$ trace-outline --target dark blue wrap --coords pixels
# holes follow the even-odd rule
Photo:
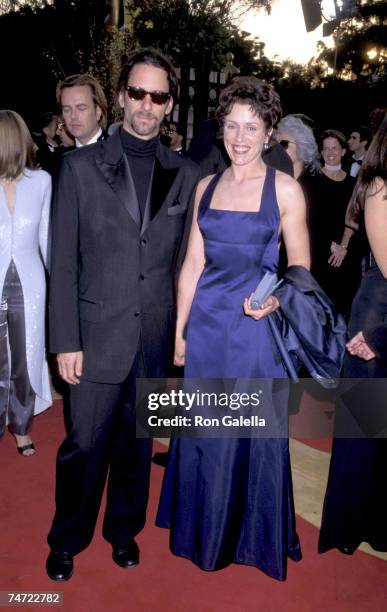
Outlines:
[[[346,327],[343,317],[336,312],[333,304],[307,269],[301,266],[292,266],[287,269],[282,282],[275,293],[281,305],[270,317],[270,326],[281,357],[291,379],[298,382],[297,372],[303,364],[311,374],[323,387],[329,388],[337,386],[343,359],[345,351],[346,333]]]

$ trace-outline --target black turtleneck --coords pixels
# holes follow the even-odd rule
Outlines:
[[[158,135],[149,140],[144,140],[134,136],[122,129],[120,133],[122,145],[129,164],[136,190],[141,216],[143,218],[147,198],[153,169],[154,162],[158,141]]]

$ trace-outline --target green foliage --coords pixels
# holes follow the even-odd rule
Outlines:
[[[338,50],[336,61],[337,77],[349,80],[363,80],[374,86],[379,81],[387,79],[385,64],[387,59],[387,3],[383,0],[358,0],[357,13],[350,19],[342,21],[334,33],[337,38]],[[335,50],[322,45],[322,50],[318,58],[318,62],[327,64],[333,70],[335,59]]]
[[[232,0],[203,0],[199,1],[177,0],[162,2],[155,0],[133,0],[130,4],[136,15],[133,25],[138,43],[143,46],[153,45],[158,47],[170,55],[176,64],[182,66],[198,66],[204,62],[214,70],[220,70],[225,64],[225,52],[232,51],[235,56],[235,63],[243,73],[249,74],[263,71],[267,76],[275,65],[263,56],[264,43],[251,38],[249,34],[238,29],[233,20],[233,9],[236,3]],[[253,0],[250,5],[269,7],[271,3]]]
[[[120,35],[116,32],[107,32],[104,22],[107,13],[105,0],[55,0],[50,4],[43,5],[38,1],[19,7],[19,11],[1,15],[0,20],[0,67],[3,82],[12,83],[12,87],[3,87],[0,92],[0,105],[19,109],[26,116],[36,116],[39,111],[55,108],[55,88],[57,81],[70,74],[88,72],[100,80],[112,104],[114,97],[115,73],[120,64],[120,59],[129,44],[128,35]]]
[[[235,8],[245,10],[252,7],[264,7],[270,9],[271,0],[248,0],[237,5],[234,0],[123,0],[125,7],[125,27],[120,30],[107,30],[104,23],[108,10],[106,0],[53,0],[48,3],[43,0],[32,0],[26,3],[16,0],[2,0],[2,6],[19,10],[0,16],[0,49],[2,59],[6,56],[5,50],[14,49],[10,66],[0,65],[0,69],[10,75],[24,70],[25,54],[22,49],[28,49],[28,62],[33,68],[33,76],[30,72],[25,78],[26,83],[34,81],[34,95],[47,100],[42,103],[44,107],[53,107],[53,93],[45,95],[44,90],[54,91],[56,82],[68,74],[88,72],[99,78],[112,104],[114,99],[114,87],[122,56],[137,45],[150,45],[159,47],[171,56],[176,65],[217,70],[225,66],[225,52],[232,50],[236,63],[243,73],[259,72],[269,77],[273,65],[263,54],[264,45],[238,30],[233,21]],[[0,101],[12,100],[12,92],[0,92]],[[14,41],[19,36],[24,44],[16,48]],[[14,98],[20,98],[21,91],[15,89]]]
[[[302,88],[306,86],[311,89],[318,88],[321,84],[321,80],[324,75],[324,71],[321,65],[316,63],[312,60],[306,65],[295,62],[288,59],[280,63],[279,69],[281,73],[280,77],[277,80],[277,86],[283,90],[287,90],[297,88]]]
[[[382,87],[386,80],[385,62],[386,54],[387,3],[381,1],[359,0],[359,14],[341,23],[337,78],[333,79],[329,72],[333,65],[334,52],[321,43],[319,57],[305,66],[289,61],[280,64],[270,61],[265,55],[265,44],[237,28],[235,17],[248,8],[265,7],[269,12],[272,1],[268,0],[247,0],[237,3],[233,0],[125,0],[125,29],[107,31],[104,23],[107,13],[106,0],[57,0],[47,3],[43,0],[32,0],[23,6],[19,0],[0,0],[0,10],[11,6],[19,10],[0,15],[0,67],[2,87],[0,91],[0,107],[15,108],[27,118],[36,117],[40,111],[55,108],[55,87],[58,80],[71,73],[90,72],[101,81],[113,109],[114,88],[122,56],[137,45],[150,45],[159,47],[171,56],[174,62],[183,69],[195,67],[198,75],[204,75],[198,97],[203,97],[203,112],[207,109],[206,78],[209,70],[220,70],[225,64],[225,53],[231,51],[235,57],[234,62],[242,74],[255,74],[272,82],[280,93],[286,112],[304,112],[314,115],[326,116],[332,106],[332,116],[342,104],[342,100],[351,98],[350,91],[355,92],[356,99],[361,101],[360,106],[367,111],[369,105],[381,105]],[[366,55],[370,49],[375,49],[375,56]]]

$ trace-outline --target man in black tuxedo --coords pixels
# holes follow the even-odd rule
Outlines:
[[[45,112],[40,115],[39,119],[40,123],[41,135],[35,138],[35,143],[37,146],[37,160],[42,169],[47,171],[53,178],[57,169],[60,156],[60,148],[59,141],[56,134],[58,119],[58,115],[53,112]]]
[[[361,165],[371,140],[371,136],[369,128],[365,126],[358,126],[352,130],[348,139],[348,148],[352,155],[350,162],[349,171],[350,176],[356,178],[360,170]]]
[[[133,567],[139,563],[139,550],[134,538],[144,527],[149,485],[151,440],[135,438],[135,389],[136,377],[165,377],[173,346],[175,313],[174,272],[183,236],[186,218],[198,177],[198,166],[162,146],[158,137],[160,125],[165,115],[171,112],[177,89],[176,73],[168,60],[155,50],[146,49],[134,52],[120,71],[118,100],[124,111],[123,127],[108,139],[70,153],[64,157],[57,187],[53,221],[52,264],[49,313],[51,349],[57,356],[60,374],[70,385],[70,430],[58,452],[57,467],[56,512],[48,538],[51,551],[47,561],[47,573],[52,580],[67,580],[73,572],[73,556],[88,546],[92,539],[108,470],[107,502],[102,535],[113,546],[113,560],[122,567]]]

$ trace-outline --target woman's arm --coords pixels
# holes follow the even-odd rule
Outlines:
[[[185,330],[187,323],[198,281],[204,267],[205,261],[203,239],[198,224],[197,220],[199,204],[204,191],[213,176],[209,176],[199,182],[196,191],[192,223],[190,233],[186,255],[182,267],[178,283],[176,336],[174,363],[178,366],[183,366],[185,361]]]
[[[341,240],[339,244],[333,241],[332,241],[330,249],[331,250],[331,254],[327,262],[334,267],[340,267],[347,253],[348,246],[351,239],[355,232],[356,231],[348,226],[345,226],[344,232]]]
[[[387,247],[386,243],[387,223],[387,190],[383,179],[377,178],[367,190],[365,204],[365,220],[366,232],[373,255],[380,270],[385,278],[387,278]],[[350,353],[367,361],[378,356],[372,347],[370,342],[367,342],[368,332],[372,330],[371,335],[376,333],[376,337],[381,334],[384,348],[384,336],[387,330],[385,323],[357,333],[347,344],[347,348]]]
[[[282,173],[276,172],[276,193],[281,216],[281,227],[286,249],[288,261],[288,266],[298,265],[310,269],[310,260],[309,237],[306,222],[306,208],[304,196],[302,190],[297,181]],[[251,309],[251,295],[250,298],[246,298],[243,305],[244,311],[246,315],[258,320],[270,314],[279,307],[279,300],[274,296],[270,296],[258,311]]]
[[[281,216],[281,227],[287,255],[288,262],[288,266],[297,265],[310,269],[310,259],[309,236],[306,221],[306,208],[305,199],[300,185],[294,179],[277,172],[276,183],[277,198]]]
[[[41,217],[39,225],[39,244],[40,250],[46,269],[49,270],[50,240],[49,234],[51,202],[52,194],[52,184],[51,177],[47,176],[46,175],[47,181],[44,187],[43,199]]]
[[[366,231],[372,253],[379,268],[385,278],[387,278],[387,188],[382,179],[377,178],[367,190],[365,205],[365,221]]]

